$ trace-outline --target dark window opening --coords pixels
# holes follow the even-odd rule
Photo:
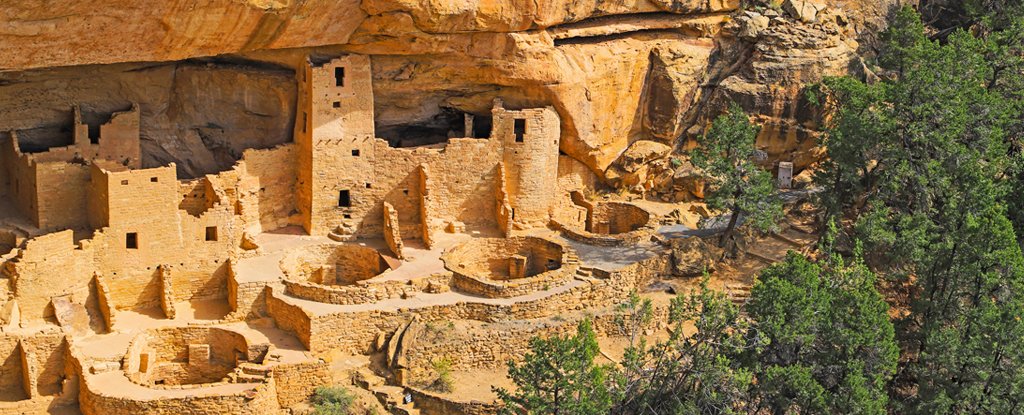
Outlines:
[[[405,195],[409,195],[409,190],[407,189],[403,189],[403,194]]]
[[[339,192],[338,207],[351,207],[351,199],[349,190],[342,190]]]
[[[308,117],[306,112],[303,112],[302,121],[302,131],[303,133],[307,132],[307,129]]]
[[[98,144],[100,137],[100,124],[87,124],[88,130],[88,137],[91,144]]]
[[[365,187],[368,189],[372,187],[371,184],[372,183],[367,183],[366,182]]]
[[[344,87],[345,67],[338,67],[334,69],[335,83],[336,87]]]
[[[121,185],[128,185],[128,180],[122,180],[121,183]]]
[[[464,138],[470,135],[466,130],[465,113],[451,107],[444,107],[430,118],[412,123],[400,124],[382,124],[377,126],[377,136],[387,140],[390,146],[397,148],[407,148],[425,146],[433,146],[446,143],[452,138]]]
[[[346,219],[351,219],[351,214],[343,214],[343,218]]]
[[[126,240],[126,249],[138,249],[138,234],[134,232],[128,234],[127,232],[125,242]]]
[[[361,156],[360,155],[360,150],[358,149],[353,149],[351,152],[352,156],[357,157]]]
[[[471,135],[472,138],[489,138],[491,134],[493,125],[493,118],[490,116],[474,116]]]
[[[213,226],[214,227],[206,227],[205,234],[205,240],[208,241],[217,241],[218,239],[218,231],[217,227]]]
[[[334,109],[335,108],[339,108],[341,107],[341,103],[338,101],[336,101],[332,103]]]
[[[514,126],[515,142],[524,142],[524,137],[526,133],[526,119],[514,119]]]
[[[150,181],[154,183],[157,183],[158,182],[158,178],[156,177],[151,177]]]

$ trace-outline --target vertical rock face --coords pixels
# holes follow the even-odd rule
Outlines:
[[[668,142],[674,142],[685,130],[684,118],[694,101],[698,98],[701,91],[699,87],[704,78],[704,74],[710,55],[711,49],[679,44],[677,48],[659,49],[652,51],[650,69],[647,80],[647,93],[644,111],[644,127],[652,137]]]
[[[494,97],[502,97],[511,107],[554,106],[562,121],[562,151],[602,176],[634,141],[653,140],[679,149],[686,140],[697,138],[707,122],[735,100],[765,125],[758,143],[773,158],[794,161],[799,169],[817,160],[814,112],[802,99],[804,86],[825,76],[845,74],[857,66],[858,40],[872,40],[891,2],[856,0],[788,0],[780,10],[754,5],[741,12],[739,0],[206,0],[202,2],[170,0],[156,4],[109,0],[100,5],[56,0],[44,4],[17,1],[0,10],[0,130],[22,130],[21,136],[43,147],[60,143],[66,133],[71,105],[81,103],[86,112],[110,112],[135,101],[143,110],[143,147],[147,167],[176,161],[182,176],[195,176],[226,168],[246,147],[266,147],[291,140],[295,96],[294,71],[305,54],[361,53],[372,55],[377,132],[384,137],[415,131],[447,131],[460,111],[485,116]],[[198,62],[184,59],[225,54],[232,57]],[[109,63],[68,69],[25,69]],[[118,63],[139,61],[168,62],[149,64]]]

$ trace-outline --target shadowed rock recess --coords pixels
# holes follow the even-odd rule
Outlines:
[[[0,415],[24,413],[142,414],[298,414],[310,412],[315,387],[340,384],[352,390],[360,410],[408,414],[488,414],[496,411],[491,385],[506,386],[505,361],[520,357],[532,336],[570,332],[587,315],[603,337],[616,337],[614,304],[672,274],[696,275],[711,263],[711,247],[665,240],[688,232],[703,215],[703,181],[686,156],[714,117],[736,101],[763,127],[757,141],[766,169],[791,162],[794,177],[821,160],[819,116],[804,89],[826,76],[859,74],[894,0],[785,0],[776,7],[733,0],[171,0],[159,1],[9,1],[0,8],[0,283]],[[442,359],[456,372],[456,392],[439,392],[429,387]]]

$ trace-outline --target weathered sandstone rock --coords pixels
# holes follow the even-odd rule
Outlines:
[[[672,274],[678,277],[694,277],[701,276],[705,271],[709,273],[714,272],[715,266],[711,250],[707,243],[702,239],[695,237],[690,237],[686,238],[674,239],[671,241],[672,253]]]

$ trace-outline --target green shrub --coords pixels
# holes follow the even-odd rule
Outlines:
[[[355,398],[348,390],[342,387],[334,386],[321,386],[315,389],[312,399],[314,406],[316,415],[349,415]]]
[[[438,392],[449,393],[454,390],[454,380],[452,376],[452,362],[450,358],[442,358],[442,359],[431,361],[435,374],[435,379],[429,386],[430,389]]]

